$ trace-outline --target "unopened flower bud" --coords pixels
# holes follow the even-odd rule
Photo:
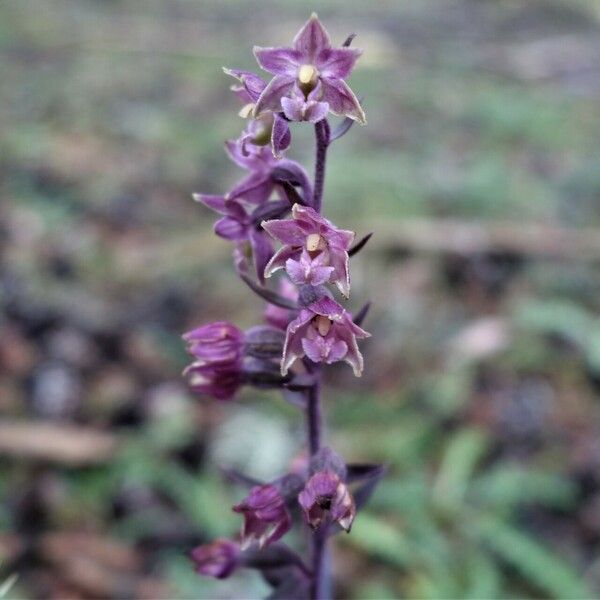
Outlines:
[[[272,327],[259,325],[247,330],[245,334],[245,355],[263,359],[280,359],[282,355],[285,336],[282,330]]]
[[[235,569],[238,565],[238,561],[240,550],[239,545],[231,540],[220,538],[209,544],[199,546],[192,550],[190,554],[191,559],[195,564],[196,572],[202,575],[223,579],[228,577]]]
[[[243,383],[242,364],[244,336],[243,332],[229,322],[222,321],[205,325],[187,333],[183,337],[188,345],[188,352],[195,358],[194,362],[185,369],[184,374],[187,378],[191,388],[194,392],[207,394],[221,400],[227,400],[232,398]]]

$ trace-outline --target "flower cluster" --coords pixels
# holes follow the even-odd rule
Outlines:
[[[296,36],[291,47],[253,49],[259,65],[274,77],[268,82],[250,71],[224,69],[236,82],[231,88],[243,104],[239,114],[249,121],[239,137],[224,144],[229,158],[248,173],[224,195],[194,194],[196,200],[219,215],[213,229],[218,236],[233,243],[234,264],[240,279],[267,302],[263,323],[244,331],[225,320],[204,325],[183,335],[193,362],[183,371],[192,391],[224,401],[232,400],[243,385],[281,389],[285,398],[306,411],[309,457],[288,474],[269,482],[256,481],[242,475],[233,478],[250,486],[247,496],[232,508],[244,519],[236,540],[220,539],[194,549],[190,554],[198,573],[223,579],[240,567],[259,568],[276,591],[272,597],[284,597],[292,589],[295,597],[321,597],[325,579],[327,538],[341,529],[349,532],[359,506],[364,503],[383,472],[378,465],[348,465],[332,450],[323,446],[320,398],[322,365],[346,361],[357,377],[363,373],[363,358],[357,341],[370,336],[361,326],[369,305],[353,316],[334,296],[339,292],[342,302],[351,295],[350,258],[364,246],[369,236],[355,244],[355,232],[339,228],[321,214],[326,155],[329,145],[346,133],[354,122],[365,123],[364,110],[346,82],[361,52],[350,47],[352,34],[340,48],[333,47],[327,32],[314,13]],[[292,142],[290,122],[308,122],[314,125],[317,146],[315,176],[312,184],[303,166],[284,156]],[[281,540],[291,528],[298,513],[313,533],[311,568]],[[277,291],[267,286],[267,280],[281,270]],[[334,131],[328,119],[330,113],[344,118]]]

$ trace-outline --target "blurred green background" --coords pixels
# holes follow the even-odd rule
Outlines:
[[[600,19],[598,1],[438,0],[401,1],[2,0],[0,8],[0,596],[20,598],[258,598],[267,591],[259,577],[247,571],[218,584],[193,574],[185,554],[193,545],[236,531],[240,520],[229,509],[245,492],[224,482],[217,465],[234,466],[265,479],[283,473],[302,447],[301,416],[274,394],[246,391],[235,403],[222,405],[189,395],[179,375],[187,360],[179,335],[196,324],[227,318],[245,327],[255,324],[263,306],[233,274],[229,245],[211,234],[213,215],[191,201],[190,192],[221,193],[242,174],[223,154],[222,141],[237,136],[243,124],[221,65],[255,70],[251,46],[285,44],[314,9],[339,43],[352,31],[365,53],[349,82],[367,107],[368,127],[354,127],[330,152],[325,211],[339,226],[376,235],[353,263],[353,310],[371,298],[364,376],[356,381],[346,366],[330,369],[326,398],[330,443],[350,460],[387,462],[391,470],[350,534],[335,539],[335,574],[339,598],[579,598],[600,596]],[[309,128],[295,127],[291,155],[312,167],[313,143]]]

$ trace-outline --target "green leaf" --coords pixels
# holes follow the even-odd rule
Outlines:
[[[413,549],[407,538],[389,523],[366,512],[361,512],[354,522],[351,535],[341,538],[346,542],[370,554],[399,567],[405,567],[414,561]]]
[[[12,588],[18,579],[18,574],[15,573],[8,577],[5,581],[0,584],[0,598],[5,598]]]
[[[437,507],[443,510],[456,511],[461,506],[468,487],[469,481],[476,466],[486,450],[488,441],[482,431],[474,428],[468,428],[458,431],[448,444],[433,488],[433,499]]]
[[[501,594],[501,575],[499,567],[490,557],[479,551],[473,550],[467,558],[467,587],[464,596],[465,600],[479,600],[483,598],[498,598]]]
[[[508,509],[527,503],[538,503],[548,507],[565,508],[570,507],[575,499],[576,491],[574,485],[557,474],[531,471],[515,466],[508,466],[499,466],[483,474],[474,481],[471,490],[474,498],[482,504],[499,508]]]
[[[519,324],[528,329],[541,333],[551,333],[559,335],[578,344],[585,345],[591,320],[589,313],[576,303],[558,300],[545,300],[543,301],[529,301],[521,305],[517,310],[516,317]]]
[[[528,581],[557,599],[578,598],[590,598],[590,592],[582,581],[582,577],[573,570],[570,566],[541,546],[538,542],[511,526],[504,523],[493,517],[482,517],[473,520],[472,524],[481,540],[485,542],[495,553],[521,573]]]

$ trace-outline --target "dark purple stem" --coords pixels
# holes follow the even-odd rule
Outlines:
[[[321,372],[320,365],[311,364],[308,360],[305,363],[310,371],[315,375],[315,383],[307,392],[307,421],[309,450],[312,458],[321,448],[323,423],[322,422],[321,395]],[[328,558],[326,549],[327,533],[327,528],[323,527],[313,533],[312,540],[312,567],[313,575],[310,596],[311,600],[326,600],[330,595],[329,589]],[[322,203],[325,176],[327,149],[330,141],[330,128],[327,118],[315,123],[316,149],[315,170],[313,198],[313,208],[320,214]]]
[[[320,398],[321,386],[321,376],[320,371],[315,370],[316,381],[307,392],[307,416],[308,438],[310,455],[312,456],[318,452],[321,448],[322,428],[322,415]]]
[[[307,391],[307,418],[308,440],[310,455],[314,456],[320,449],[322,444],[322,431],[323,427],[321,403],[321,373],[320,366],[306,362],[315,377],[315,383]],[[327,590],[329,578],[326,570],[327,558],[326,551],[327,527],[322,527],[312,534],[312,571],[313,575],[310,596],[311,600],[327,600],[328,594]]]
[[[316,146],[315,172],[313,198],[313,208],[320,213],[321,209],[323,193],[325,173],[327,149],[330,141],[330,127],[327,119],[325,118],[315,124]]]

